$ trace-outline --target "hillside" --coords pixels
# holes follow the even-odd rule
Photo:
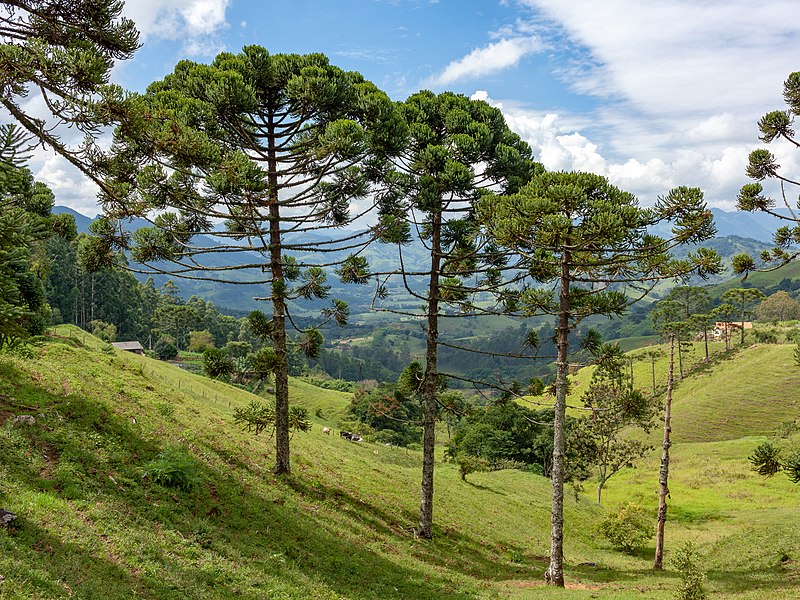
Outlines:
[[[279,479],[271,475],[272,441],[236,429],[231,410],[250,401],[250,394],[141,356],[102,349],[102,343],[67,326],[58,329],[62,338],[35,347],[25,355],[0,355],[0,505],[20,515],[12,528],[0,530],[0,595],[4,598],[393,598],[462,599],[483,597],[552,598],[541,582],[549,543],[549,480],[517,470],[475,474],[462,483],[453,464],[437,466],[436,535],[432,543],[414,539],[420,455],[405,449],[354,443],[320,433],[322,424],[336,426],[348,396],[293,382],[292,401],[322,410],[312,432],[293,437],[293,476]],[[750,472],[745,458],[762,438],[676,445],[671,521],[668,525],[668,549],[683,538],[699,541],[710,557],[710,589],[731,598],[785,598],[800,595],[800,527],[796,523],[798,488],[781,477],[765,481]],[[569,598],[672,598],[677,584],[674,571],[655,575],[649,570],[652,548],[632,557],[614,552],[594,531],[605,510],[594,505],[589,491],[566,501],[566,561]],[[626,471],[608,484],[608,508],[635,497],[647,508],[655,507],[655,455],[638,469]],[[202,482],[191,492],[156,484],[147,467],[166,448],[175,448]],[[35,424],[14,423],[14,415],[34,415]]]

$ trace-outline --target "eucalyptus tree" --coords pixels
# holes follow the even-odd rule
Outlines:
[[[738,311],[740,319],[741,343],[743,346],[745,337],[744,328],[746,316],[749,310],[753,308],[755,304],[759,303],[766,298],[765,294],[756,288],[734,288],[724,292],[721,298],[723,301],[735,305]]]
[[[418,536],[429,539],[432,535],[434,480],[435,423],[440,393],[446,382],[437,365],[438,348],[441,343],[439,325],[444,306],[454,307],[460,316],[481,313],[472,300],[482,291],[495,291],[500,287],[507,254],[484,239],[474,215],[474,204],[480,198],[493,198],[498,193],[513,193],[541,167],[532,161],[530,147],[508,128],[500,111],[484,102],[448,92],[437,95],[429,91],[423,91],[409,97],[400,107],[409,128],[409,140],[397,163],[396,179],[405,196],[407,211],[390,215],[396,227],[382,233],[385,240],[399,243],[401,265],[399,274],[408,293],[422,303],[421,311],[412,314],[424,318],[427,325],[425,362],[419,383],[419,392],[423,400],[423,464]],[[410,239],[409,228],[414,228],[430,258],[426,266],[418,269],[407,268],[403,259],[402,245]],[[382,283],[378,295],[383,296],[385,288]],[[415,282],[426,289],[420,292]]]
[[[733,260],[734,272],[746,274],[755,270],[773,270],[794,260],[799,256],[798,247],[800,240],[800,216],[797,212],[796,187],[800,185],[796,175],[783,174],[774,154],[764,147],[750,152],[745,174],[756,182],[742,186],[737,199],[737,209],[744,211],[757,211],[772,215],[784,224],[774,232],[775,247],[770,251],[761,252],[759,265],[754,258],[746,254],[736,255]],[[792,72],[784,82],[783,94],[787,109],[769,111],[759,121],[760,140],[767,144],[783,141],[791,149],[799,149],[800,143],[793,128],[794,118],[800,114],[800,72]],[[780,209],[777,201],[764,193],[764,187],[761,182],[771,180],[778,183],[780,190]],[[795,190],[795,195],[790,194],[790,190]]]
[[[631,304],[642,297],[660,280],[685,277],[693,273],[704,275],[719,270],[719,256],[702,248],[680,260],[671,257],[670,252],[677,246],[700,242],[715,234],[711,212],[706,208],[700,189],[681,187],[660,198],[653,208],[641,208],[634,196],[613,186],[604,178],[595,174],[558,172],[537,175],[516,194],[480,202],[478,213],[498,243],[513,250],[525,259],[528,277],[533,284],[519,293],[519,304],[530,314],[547,314],[555,317],[557,358],[555,389],[550,566],[545,576],[550,584],[564,587],[563,563],[564,430],[569,358],[569,335],[582,320],[594,315],[618,316]],[[649,234],[647,229],[660,223],[672,223],[672,236],[664,238]]]
[[[263,327],[274,348],[276,456],[275,474],[290,472],[289,450],[288,327],[293,326],[292,301],[322,299],[328,296],[327,274],[335,268],[344,282],[367,283],[369,266],[358,253],[375,235],[374,231],[344,232],[340,230],[379,204],[384,208],[394,200],[391,193],[372,195],[374,185],[387,171],[386,157],[404,144],[406,127],[388,97],[358,73],[346,72],[330,64],[324,55],[271,54],[259,46],[248,46],[240,54],[222,53],[209,65],[183,61],[166,78],[150,85],[146,94],[132,100],[135,111],[116,131],[109,192],[104,197],[105,218],[96,226],[97,240],[92,251],[110,261],[116,249],[128,248],[143,271],[193,279],[207,279],[235,284],[265,284],[270,293],[257,299],[271,302],[272,312]],[[310,357],[318,354],[323,340],[318,328],[303,329],[297,343]],[[323,316],[344,325],[349,311],[345,302],[334,300]],[[133,216],[149,220],[151,226],[137,230],[131,238],[123,229],[126,219]],[[222,231],[213,227],[222,221]]]
[[[12,0],[1,3],[0,22],[0,103],[14,120],[43,143],[63,156],[98,184],[104,185],[99,170],[104,155],[95,140],[103,128],[119,121],[125,110],[125,95],[119,87],[107,83],[114,61],[129,59],[138,47],[138,34],[132,21],[121,16],[124,4],[121,0]],[[84,134],[84,139],[77,145],[62,138],[63,125]],[[32,114],[29,101],[32,96],[40,96],[50,114]]]

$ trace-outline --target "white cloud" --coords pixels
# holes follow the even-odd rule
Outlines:
[[[756,121],[766,111],[783,108],[782,83],[789,73],[799,68],[796,58],[800,53],[800,21],[788,17],[798,10],[794,0],[663,0],[659,2],[572,0],[519,0],[533,10],[527,22],[559,56],[551,69],[575,93],[596,97],[597,101],[586,113],[551,109],[547,115],[506,101],[502,109],[511,127],[533,146],[536,157],[548,167],[589,170],[607,176],[614,183],[637,194],[647,203],[674,185],[700,186],[711,205],[733,209],[739,187],[748,181],[744,173],[748,152],[759,145]],[[770,147],[786,173],[797,172],[797,149],[781,148]],[[524,31],[518,22],[513,31]]]
[[[87,216],[91,217],[97,214],[99,210],[97,200],[98,187],[93,183],[61,156],[42,151],[32,162],[41,165],[39,169],[34,172],[35,179],[44,183],[54,192],[56,205],[67,206]]]
[[[445,86],[461,81],[469,80],[498,72],[518,64],[523,57],[543,50],[544,46],[540,38],[530,36],[501,39],[482,48],[476,48],[462,58],[451,62],[441,72],[427,80],[426,84],[435,87]]]
[[[642,124],[633,125],[624,131],[624,135],[636,135],[658,141],[663,151],[662,156],[650,156],[635,144],[631,144],[631,153],[619,153],[603,146],[585,133],[592,121],[552,112],[541,112],[507,103],[494,101],[486,91],[477,91],[472,97],[489,103],[502,111],[510,128],[530,144],[535,159],[539,161],[549,170],[572,170],[590,172],[605,176],[615,185],[638,196],[645,205],[651,204],[660,196],[679,184],[702,188],[710,205],[730,210],[734,209],[736,195],[740,186],[745,182],[744,171],[751,145],[745,144],[732,145],[706,144],[707,138],[724,126],[728,119],[723,115],[700,122],[694,130],[708,134],[697,147],[667,147],[667,136],[660,132],[648,131]],[[776,155],[777,161],[790,171],[796,166],[796,157],[787,143]]]
[[[142,41],[146,43],[149,38],[164,39],[183,42],[183,53],[190,55],[205,55],[212,54],[223,47],[218,35],[229,26],[226,19],[226,12],[231,0],[138,0],[134,2],[126,2],[124,14],[135,22],[141,34]]]
[[[748,0],[663,0],[659,2],[643,2],[636,0],[616,0],[605,2],[589,0],[521,0],[561,28],[573,43],[589,52],[591,60],[588,71],[593,83],[587,85],[581,81],[571,82],[578,90],[623,98],[637,109],[650,113],[671,114],[726,109],[727,105],[758,110],[780,98],[780,84],[788,73],[797,68],[796,57],[800,51],[800,22],[788,16],[796,14],[797,6],[794,0],[755,2]]]

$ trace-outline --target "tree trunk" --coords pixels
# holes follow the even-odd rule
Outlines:
[[[564,587],[563,560],[563,511],[565,464],[564,465],[566,394],[568,367],[568,343],[570,308],[569,251],[564,251],[562,255],[559,302],[559,312],[557,332],[557,356],[556,397],[554,409],[554,425],[552,476],[551,539],[550,562],[546,578],[549,585]]]
[[[662,455],[659,476],[659,500],[655,558],[653,569],[658,570],[663,569],[663,557],[664,533],[667,511],[666,501],[669,494],[668,481],[670,440],[671,428],[670,423],[674,373],[674,352],[675,338],[674,334],[670,334],[669,340],[670,350],[666,404],[665,402],[664,433],[662,445]]]
[[[745,324],[745,315],[744,306],[741,313],[741,345],[744,345],[745,339],[744,322]]]
[[[679,337],[677,340],[678,355],[679,369],[679,374],[681,381],[684,377],[683,363],[682,356],[682,350],[681,341]]]
[[[272,331],[273,345],[277,360],[275,372],[275,422],[276,460],[273,472],[278,475],[290,473],[289,419],[288,356],[286,335],[285,286],[282,265],[282,245],[280,229],[280,219],[274,125],[270,119],[268,158],[269,172],[268,176],[269,186],[269,239],[270,267],[272,279],[273,330]]]
[[[655,398],[656,394],[656,386],[655,365],[655,358],[651,358],[651,367],[652,385],[653,395]]]
[[[709,352],[708,343],[707,328],[704,324],[704,335],[705,357],[705,362],[708,363],[709,361]]]
[[[438,316],[439,304],[439,275],[441,260],[441,233],[442,217],[441,212],[436,212],[433,218],[431,244],[431,267],[427,308],[428,320],[425,374],[423,384],[424,412],[423,421],[423,458],[421,500],[417,535],[428,540],[432,537],[434,480],[435,422],[439,379],[437,371]]]

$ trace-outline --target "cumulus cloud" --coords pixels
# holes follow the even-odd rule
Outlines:
[[[525,56],[544,50],[544,46],[540,38],[533,36],[501,39],[484,47],[475,49],[465,56],[448,64],[442,71],[428,80],[425,84],[435,87],[445,86],[457,82],[469,80],[495,73],[516,65]]]
[[[800,21],[786,17],[797,12],[794,0],[774,0],[759,3],[743,0],[706,0],[702,2],[683,0],[663,0],[659,2],[641,2],[637,0],[617,0],[599,3],[592,0],[520,0],[559,27],[572,43],[588,52],[591,60],[585,65],[587,78],[570,81],[579,91],[623,98],[639,110],[666,115],[696,111],[718,111],[730,102],[741,108],[759,111],[780,99],[780,85],[786,75],[797,68],[796,57],[800,51]]]
[[[797,9],[791,0],[770,0],[759,3],[742,0],[663,0],[657,3],[634,0],[615,0],[599,3],[589,0],[519,0],[531,9],[528,22],[561,57],[551,70],[574,92],[599,99],[585,114],[553,109],[546,114],[508,102],[502,109],[511,127],[532,145],[536,155],[548,168],[589,170],[606,176],[613,182],[641,196],[646,201],[676,185],[700,186],[710,204],[732,210],[739,187],[748,181],[744,173],[748,153],[758,145],[756,121],[766,111],[782,107],[782,82],[790,72],[797,70],[796,57],[800,51],[800,22],[786,17]],[[797,172],[797,150],[774,143],[771,148],[786,173]],[[779,196],[779,188],[769,192]]]
[[[97,214],[99,210],[97,200],[98,187],[61,156],[43,151],[36,156],[31,164],[40,165],[34,172],[35,179],[44,183],[54,192],[56,205],[67,206],[87,216],[91,217]]]
[[[653,139],[661,141],[662,155],[647,157],[636,144],[631,144],[631,153],[614,151],[595,140],[585,131],[592,126],[592,121],[573,115],[539,111],[493,100],[486,90],[472,94],[473,99],[483,100],[501,110],[510,128],[522,137],[531,147],[535,158],[549,170],[572,170],[590,172],[605,176],[615,185],[639,196],[644,204],[651,204],[660,196],[679,184],[702,188],[710,205],[733,211],[738,189],[746,180],[743,174],[751,144],[727,144],[667,147],[670,135],[660,132],[649,132]],[[775,149],[777,159],[789,172],[796,169],[796,160],[791,147],[787,144]],[[713,137],[715,121],[726,122],[725,116],[698,122],[696,130]],[[632,124],[624,136],[643,135],[647,128],[641,123],[637,126]]]
[[[218,35],[228,27],[226,12],[231,0],[138,0],[126,3],[124,13],[136,23],[144,43],[150,38],[163,39],[183,42],[183,51],[189,55],[201,55],[210,54],[220,49],[222,44]]]

